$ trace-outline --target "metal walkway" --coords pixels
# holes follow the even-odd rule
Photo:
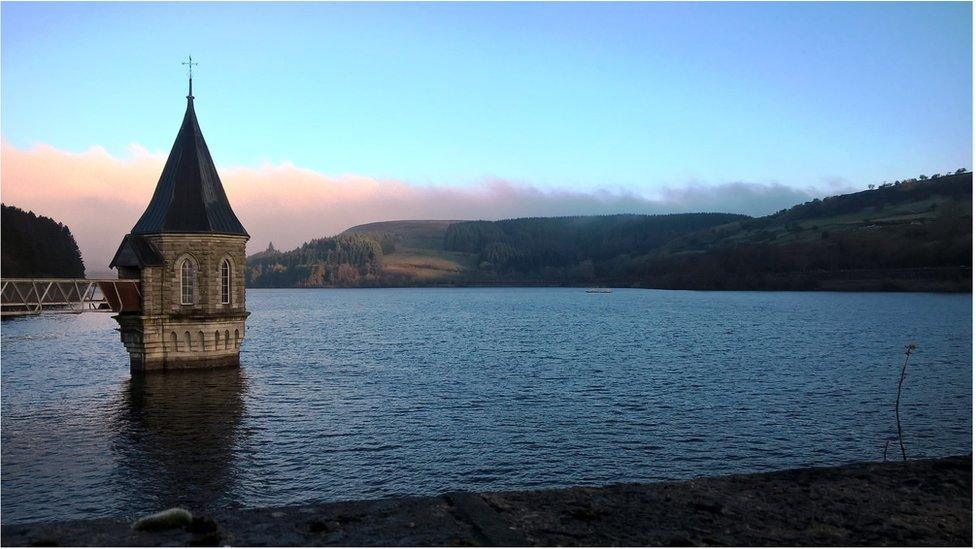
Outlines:
[[[0,316],[30,315],[45,313],[116,312],[125,311],[138,311],[141,306],[141,295],[140,282],[136,280],[102,279],[0,279]]]

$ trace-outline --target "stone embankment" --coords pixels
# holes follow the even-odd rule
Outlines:
[[[157,545],[387,545],[406,546],[538,545],[637,546],[736,545],[741,546],[832,545],[972,546],[972,455],[930,460],[865,464],[697,479],[681,482],[497,493],[450,493],[436,497],[399,498],[264,509],[223,511],[195,519],[189,525],[148,532],[134,530],[130,520],[104,519],[47,524],[3,525],[3,546],[38,545],[138,546]]]

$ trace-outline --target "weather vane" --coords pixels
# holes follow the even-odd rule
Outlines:
[[[189,87],[189,91],[188,98],[193,98],[192,89],[192,70],[194,65],[198,65],[200,63],[195,63],[192,59],[192,55],[188,55],[188,60],[181,63],[188,67]]]

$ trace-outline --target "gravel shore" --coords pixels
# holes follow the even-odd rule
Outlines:
[[[838,467],[789,470],[780,472],[704,478],[681,482],[480,494],[457,492],[435,497],[415,497],[248,510],[228,510],[196,518],[191,525],[152,532],[134,531],[130,519],[102,519],[46,524],[2,525],[0,536],[3,546],[44,545],[103,546],[204,545],[331,545],[360,546],[587,545],[596,546],[777,545],[849,545],[972,546],[972,459],[971,455],[908,462],[864,463]]]

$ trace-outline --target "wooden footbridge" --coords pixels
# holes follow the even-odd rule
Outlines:
[[[139,280],[101,279],[67,279],[59,278],[43,279],[37,278],[27,279],[0,279],[0,316],[34,315],[43,313],[122,312],[132,312],[141,310],[141,289]]]

